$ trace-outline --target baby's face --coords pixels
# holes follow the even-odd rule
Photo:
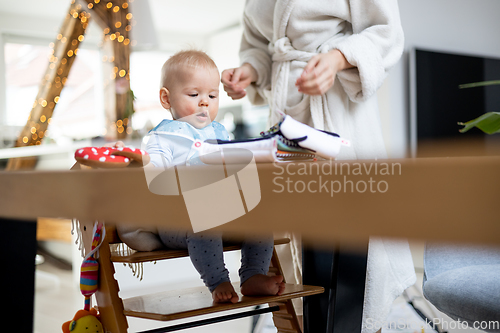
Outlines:
[[[207,126],[217,116],[219,104],[219,85],[220,77],[216,68],[188,68],[184,69],[169,91],[170,99],[170,110],[174,119],[184,121],[189,123],[196,128],[202,128]]]

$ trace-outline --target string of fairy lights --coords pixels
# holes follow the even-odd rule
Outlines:
[[[128,12],[125,16],[124,21],[118,20],[109,25],[117,30],[113,31],[108,27],[103,30],[104,35],[103,42],[109,41],[121,43],[125,46],[136,46],[136,41],[128,39],[128,34],[132,29],[132,27],[135,23],[132,13]],[[114,66],[109,78],[112,80],[116,80],[116,90],[123,94],[129,91],[130,87],[130,74],[128,68],[119,68],[118,66]],[[107,9],[114,13],[118,13],[122,10],[128,10],[129,4],[135,0],[129,0],[118,5],[111,2],[102,2],[99,0],[94,0],[94,3],[89,3],[87,8],[91,9],[98,4],[105,4]],[[119,134],[125,133],[130,134],[132,133],[132,127],[128,127],[129,121],[128,117],[123,117],[123,119],[118,119],[110,123],[109,128],[111,131],[115,131]],[[105,62],[114,63],[115,59],[114,56],[109,56],[104,55],[102,60]],[[125,34],[124,36],[123,30],[125,30]],[[122,32],[119,31],[120,28]]]
[[[71,9],[65,18],[79,20],[79,27],[75,25],[74,29],[66,36],[64,29],[56,36],[56,42],[48,44],[52,51],[48,57],[49,63],[48,70],[42,79],[39,96],[46,96],[34,100],[33,109],[30,115],[21,140],[24,145],[40,145],[43,138],[49,134],[47,128],[51,121],[54,108],[59,101],[62,89],[66,83],[71,65],[78,53],[78,45],[85,40],[84,34],[91,16],[90,11],[95,10],[98,5],[112,13],[118,13],[122,10],[127,11],[126,15],[107,15],[115,20],[108,23],[108,27],[103,30],[103,42],[121,43],[125,46],[133,46],[137,43],[127,37],[135,24],[132,13],[128,12],[129,4],[134,0],[119,1],[119,5],[110,1],[92,0],[86,0],[88,11],[80,4],[75,4],[75,0],[71,0]],[[113,81],[119,79],[122,89],[129,90],[130,84],[130,74],[128,68],[120,68],[115,65],[109,78]],[[111,123],[112,129],[120,133],[125,132],[129,135],[132,131],[127,117]],[[102,59],[103,62],[114,63],[116,57],[104,55]]]

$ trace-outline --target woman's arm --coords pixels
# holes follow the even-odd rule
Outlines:
[[[350,99],[355,102],[363,101],[374,95],[383,82],[390,68],[398,62],[403,52],[404,46],[404,35],[400,20],[399,9],[397,0],[350,0],[351,23],[353,28],[353,34],[333,47],[340,51],[354,68],[338,72],[339,80]]]
[[[296,85],[301,92],[311,95],[320,95],[326,92],[333,84],[337,75],[346,92],[352,101],[359,102],[372,96],[380,86],[385,78],[388,70],[400,59],[403,49],[404,37],[400,21],[397,0],[350,0],[351,23],[353,28],[353,34],[332,47],[328,53],[322,53],[315,56],[309,61]]]

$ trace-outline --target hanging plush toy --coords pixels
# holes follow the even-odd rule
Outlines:
[[[79,310],[71,321],[65,322],[62,327],[63,333],[104,333],[103,327],[99,319],[99,316],[96,309],[92,308],[90,311],[84,310]]]
[[[97,260],[98,254],[98,250],[105,235],[105,230],[103,227],[102,223],[96,222],[94,226],[91,251],[86,255],[81,266],[81,272],[80,287],[82,295],[85,297],[83,310],[79,310],[71,321],[65,322],[62,326],[63,333],[81,333],[85,332],[100,333],[104,332],[97,310],[91,307],[91,296],[97,291],[98,281],[98,269],[99,269]]]

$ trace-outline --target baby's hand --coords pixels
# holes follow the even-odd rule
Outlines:
[[[121,148],[125,147],[125,145],[122,141],[118,141],[113,143],[108,143],[104,145],[104,147],[117,148]]]

